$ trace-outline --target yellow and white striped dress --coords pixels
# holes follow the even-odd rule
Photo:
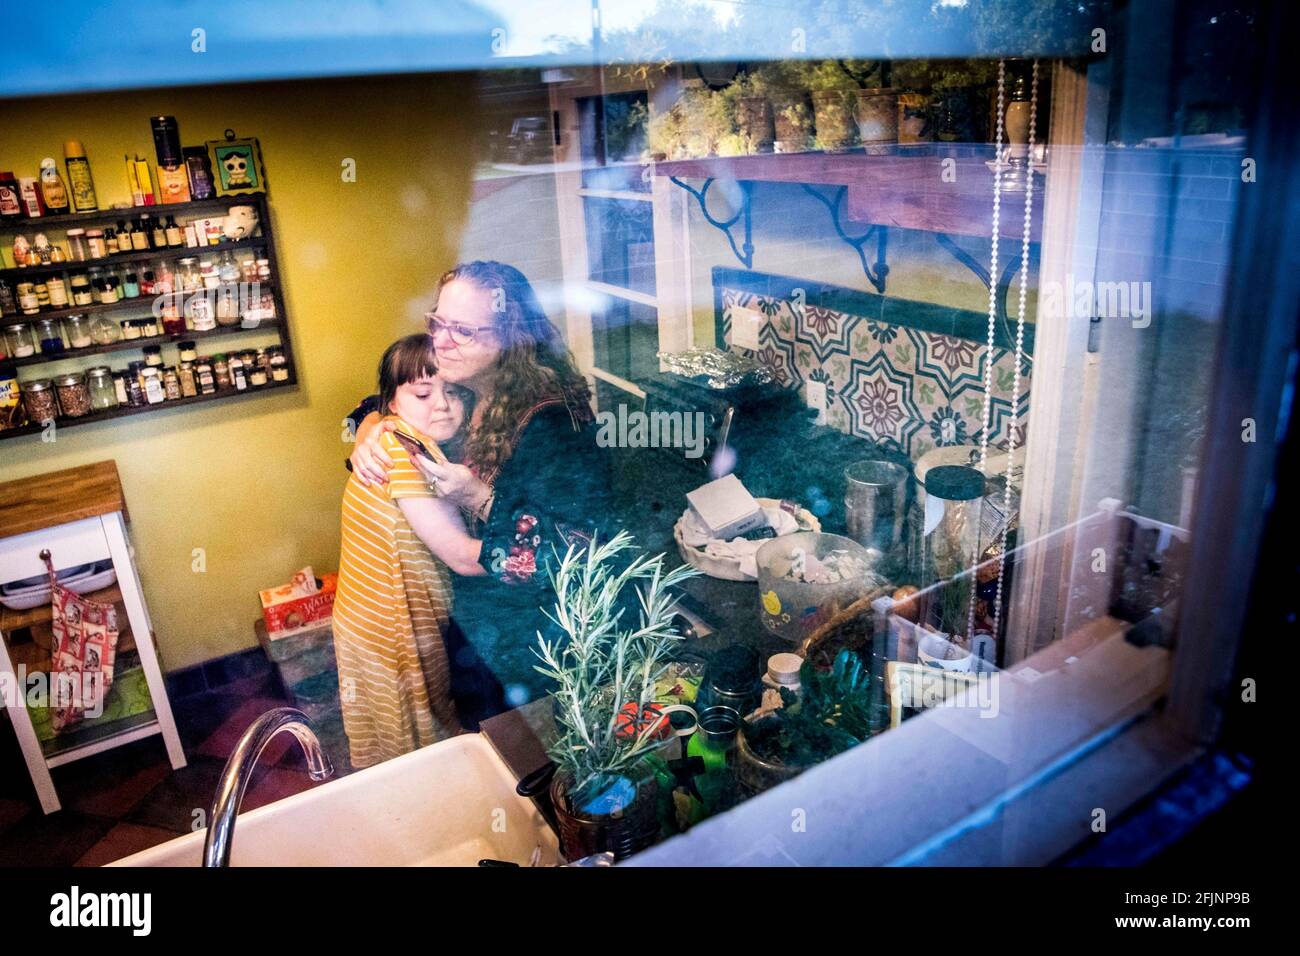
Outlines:
[[[462,732],[450,694],[448,658],[443,639],[453,598],[448,568],[434,556],[412,530],[399,509],[397,498],[435,496],[403,446],[385,431],[382,444],[394,463],[385,485],[363,486],[354,475],[347,482],[342,505],[342,545],[333,615],[333,626],[343,718],[353,766],[366,767]],[[435,443],[396,418],[399,427],[437,454]]]

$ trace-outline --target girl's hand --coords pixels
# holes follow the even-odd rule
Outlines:
[[[392,459],[384,450],[380,440],[383,433],[394,431],[396,427],[395,421],[376,421],[368,426],[363,423],[358,429],[353,453],[350,457],[353,473],[364,486],[375,484],[383,484],[387,482],[387,472],[393,465]]]
[[[429,482],[437,489],[439,496],[461,507],[477,512],[490,495],[490,488],[465,465],[454,463],[436,463],[420,457],[412,459]]]

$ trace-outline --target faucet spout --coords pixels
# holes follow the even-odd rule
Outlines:
[[[203,857],[205,867],[226,867],[232,851],[235,822],[248,783],[260,755],[272,739],[283,731],[293,735],[303,750],[311,778],[316,781],[326,780],[333,772],[332,764],[322,749],[310,718],[297,708],[283,707],[273,709],[261,715],[246,730],[226,763],[210,810]]]

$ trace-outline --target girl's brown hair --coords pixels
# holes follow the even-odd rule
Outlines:
[[[399,386],[415,382],[425,377],[431,377],[437,374],[436,354],[428,334],[413,334],[398,340],[390,345],[381,359],[378,372],[379,398],[379,411],[382,416],[392,414],[391,406]],[[475,396],[469,388],[452,386],[464,404],[464,420],[456,435],[449,441],[442,444],[443,451],[451,461],[460,461],[464,457],[467,429],[474,408]]]
[[[493,295],[493,328],[503,350],[497,360],[493,394],[486,405],[478,427],[470,434],[466,452],[478,475],[490,480],[512,453],[514,438],[526,412],[541,400],[557,398],[563,401],[577,421],[591,419],[590,389],[558,331],[547,317],[529,281],[518,269],[500,262],[478,260],[458,265],[443,275],[438,282],[439,291],[454,279],[462,279]]]

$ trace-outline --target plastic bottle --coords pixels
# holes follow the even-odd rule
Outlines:
[[[56,162],[51,156],[41,160],[40,169],[40,186],[47,210],[51,215],[69,213],[69,202],[66,188],[57,168]]]

